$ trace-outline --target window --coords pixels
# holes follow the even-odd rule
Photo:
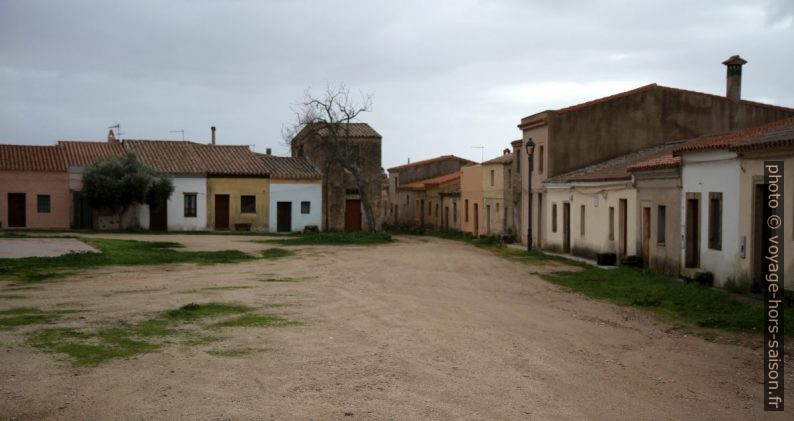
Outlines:
[[[609,210],[609,240],[613,240],[615,239],[614,232],[614,226],[615,216],[614,207],[610,205]]]
[[[184,203],[184,217],[197,217],[197,193],[185,193],[183,197]]]
[[[251,195],[245,195],[241,197],[241,213],[256,213],[256,203],[255,196]]]
[[[468,199],[466,200],[465,201],[465,219],[464,217],[465,222],[468,222],[469,220],[469,203]]]
[[[428,216],[432,216],[432,204],[429,200],[428,203]]]
[[[585,235],[585,206],[581,204],[580,209],[580,235],[583,236]]]
[[[457,222],[457,202],[453,202],[453,222]]]
[[[552,206],[552,216],[551,214],[552,222],[552,232],[556,233],[557,231],[557,205],[555,202]]]
[[[405,199],[406,197],[406,201],[405,205],[408,206],[409,204],[409,197],[406,193]]]
[[[438,217],[439,215],[439,204],[436,204],[435,207],[435,216]]]
[[[544,146],[540,144],[539,149],[538,158],[539,166],[538,164],[539,169],[539,173],[543,173],[544,165]]]
[[[301,204],[301,214],[309,214],[311,209],[311,205],[309,201],[302,201]]]
[[[722,228],[722,193],[712,192],[709,195],[709,226],[708,233],[709,249],[721,250]]]
[[[495,178],[495,172],[494,170],[490,170],[490,186],[494,186]]]
[[[496,206],[496,211],[498,214],[500,207],[500,205],[497,201]]]
[[[665,244],[666,220],[666,206],[659,205],[657,208],[657,243],[661,245]]]
[[[37,195],[37,213],[50,213],[51,209],[51,204],[50,195]]]

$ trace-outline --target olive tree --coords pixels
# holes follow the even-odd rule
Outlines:
[[[141,162],[133,152],[121,157],[111,157],[97,162],[87,168],[83,176],[83,190],[91,206],[98,209],[103,208],[110,209],[121,215],[133,204],[147,204],[151,207],[156,207],[165,203],[170,196],[174,189],[172,180],[170,176],[155,171]]]

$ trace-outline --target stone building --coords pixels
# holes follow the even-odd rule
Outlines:
[[[463,166],[475,164],[471,161],[452,155],[444,155],[438,157],[394,167],[388,169],[389,175],[389,189],[388,212],[385,219],[390,225],[424,225],[422,217],[426,212],[423,194],[417,193],[416,186],[425,183],[418,183],[424,181],[431,181],[435,178],[445,176],[454,177]],[[442,192],[447,199],[445,206],[459,207],[453,198],[460,195],[454,189],[450,190],[447,182]],[[458,225],[454,209],[450,209],[450,222],[444,225],[444,218],[440,218],[442,226],[446,226],[450,229]],[[420,191],[424,192],[423,186]]]
[[[381,147],[382,137],[367,123],[350,123],[350,137],[341,141],[343,146],[351,149],[358,158],[357,163],[364,181],[363,192],[351,173],[343,168],[334,156],[334,149],[329,141],[325,139],[321,128],[306,126],[290,141],[292,157],[306,157],[322,174],[322,229],[334,231],[356,231],[366,227],[366,222],[362,202],[365,198],[371,204],[377,228],[382,220],[383,211],[382,190],[383,171],[381,165]]]
[[[517,218],[522,242],[526,243],[528,208],[532,204],[532,220],[533,243],[542,247],[547,243],[542,235],[547,231],[543,215],[549,211],[543,182],[549,178],[662,143],[757,126],[794,115],[794,109],[744,100],[740,98],[741,66],[746,62],[738,57],[733,57],[724,63],[728,67],[727,96],[721,96],[652,84],[607,97],[560,109],[543,111],[523,118],[518,126],[522,133],[522,145],[514,148],[516,167],[520,170],[522,183],[521,202],[521,216]],[[526,150],[522,147],[530,138],[535,144],[532,183],[530,188]]]

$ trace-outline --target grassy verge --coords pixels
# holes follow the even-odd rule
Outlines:
[[[289,250],[277,248],[271,248],[262,251],[261,254],[263,258],[268,259],[276,259],[295,255],[295,252]]]
[[[150,265],[184,263],[214,264],[219,263],[235,263],[255,258],[237,250],[211,251],[179,251],[181,244],[170,242],[149,242],[126,240],[82,238],[81,240],[98,249],[101,253],[73,253],[56,257],[36,257],[17,259],[0,259],[0,276],[24,282],[35,282],[64,276],[78,269],[114,265]]]
[[[289,238],[263,240],[255,241],[257,242],[273,244],[290,245],[367,245],[388,243],[392,241],[391,234],[384,232],[378,232],[372,233],[364,231],[356,232],[324,232],[301,235]]]
[[[191,303],[176,309],[166,311],[153,318],[134,323],[123,322],[93,330],[62,327],[52,327],[31,332],[27,336],[27,343],[31,346],[46,352],[65,354],[75,366],[94,366],[115,358],[126,358],[158,350],[174,337],[182,337],[181,344],[185,346],[199,346],[219,341],[224,338],[203,333],[201,329],[225,327],[260,327],[283,326],[295,323],[280,317],[271,315],[248,314],[256,309],[251,307],[218,303],[209,303],[201,304]],[[15,316],[31,316],[39,314],[37,309],[19,308],[14,311]],[[231,355],[236,350],[230,350]]]

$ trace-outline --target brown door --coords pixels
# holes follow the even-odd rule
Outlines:
[[[700,229],[699,224],[700,220],[699,216],[700,208],[698,199],[687,199],[686,210],[686,241],[685,245],[686,249],[685,256],[685,266],[687,267],[694,268],[699,267],[699,246],[700,248],[699,233]]]
[[[443,230],[445,231],[449,230],[449,215],[450,211],[448,206],[445,206],[444,209],[445,209],[443,226]]]
[[[619,199],[619,248],[619,256],[627,256],[627,199]]]
[[[474,224],[473,233],[474,237],[479,237],[479,222],[478,205],[476,202],[473,207]]]
[[[563,203],[563,253],[570,253],[571,245],[570,219],[570,203],[565,202],[567,203]]]
[[[362,215],[361,208],[361,204],[360,200],[356,199],[346,199],[345,216],[345,231],[349,232],[354,231],[361,231],[361,219]]]
[[[229,229],[229,195],[222,194],[215,194],[215,223],[214,225],[215,229]]]
[[[150,207],[150,230],[159,231],[167,231],[167,205],[168,204],[164,203],[154,208]]]
[[[764,213],[764,205],[766,185],[762,184],[756,184],[754,190],[753,223],[753,229],[751,253],[753,273],[752,274],[752,290],[757,292],[762,291],[765,283],[764,276],[764,267],[765,263],[763,246],[765,238],[769,238],[771,233],[769,227],[765,222]]]
[[[291,232],[292,230],[291,222],[292,208],[292,202],[277,202],[277,232]]]
[[[26,193],[8,193],[8,227],[26,227]]]
[[[651,207],[643,207],[642,220],[642,255],[643,261],[645,266],[648,266],[650,261],[650,251],[651,221]]]

